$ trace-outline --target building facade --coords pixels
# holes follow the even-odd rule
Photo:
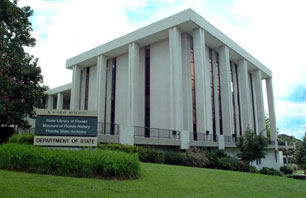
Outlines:
[[[98,112],[99,130],[99,141],[104,142],[115,142],[134,145],[152,145],[172,147],[187,149],[191,146],[199,146],[222,149],[233,155],[237,152],[235,141],[249,128],[266,136],[263,83],[266,87],[271,131],[267,157],[256,164],[257,167],[266,166],[277,168],[282,166],[282,153],[279,149],[277,143],[276,124],[271,71],[225,35],[192,10],[189,9],[140,29],[67,60],[65,68],[73,70],[72,83],[48,91],[47,109],[93,110]]]

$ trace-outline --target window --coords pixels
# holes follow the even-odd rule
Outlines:
[[[105,97],[104,112],[104,116],[105,114],[104,119],[104,123],[106,123],[106,117],[107,113],[106,115],[107,105],[107,81],[108,71],[107,67],[108,68],[109,60],[107,60],[106,66],[107,68],[106,69],[106,73],[105,80],[106,78],[105,87]],[[104,133],[106,130],[106,124],[104,124]]]
[[[253,83],[252,75],[250,72],[249,76],[250,86],[250,90],[251,94],[250,92],[252,107],[253,119],[254,127],[254,131],[257,131],[256,127],[256,123],[255,108],[254,98]]]
[[[213,64],[213,60],[212,53],[213,53],[212,49],[209,48],[209,61],[210,77],[210,82],[211,94],[211,98],[212,114],[213,131],[214,138],[216,135],[216,125],[215,121],[216,123],[215,116],[216,118],[215,113],[215,102],[214,85],[214,77],[213,70],[214,72]]]
[[[277,162],[277,151],[275,151],[275,162]]]
[[[242,127],[241,120],[240,105],[240,96],[239,83],[238,72],[237,68],[237,64],[235,64],[235,68],[236,80],[237,93],[235,94],[237,94],[238,110],[237,115],[238,113],[239,123],[239,134],[242,135]]]
[[[148,46],[146,47],[145,48],[145,137],[150,137],[150,47]]]
[[[86,71],[85,90],[85,98],[84,109],[87,110],[88,110],[88,103],[89,87],[89,80],[90,68],[88,67],[87,66]]]
[[[237,130],[236,121],[236,116],[235,101],[235,92],[234,85],[235,87],[234,83],[233,70],[233,65],[234,65],[231,61],[230,63],[230,67],[231,83],[231,90],[232,100],[232,104],[233,120],[233,136],[234,134],[236,138],[237,134]]]
[[[114,135],[114,131],[115,127],[114,129],[115,117],[115,104],[116,88],[116,58],[113,58],[112,63],[112,76],[111,93],[111,132],[110,130],[111,135]]]
[[[222,118],[222,111],[221,94],[221,89],[220,82],[221,84],[220,77],[220,73],[219,60],[219,56],[217,52],[216,54],[217,59],[216,62],[216,69],[217,85],[217,93],[218,101],[219,113],[218,111],[219,115],[219,120],[220,130],[220,134],[223,135],[223,131]]]
[[[192,88],[192,102],[193,118],[193,132],[194,140],[197,140],[197,126],[196,109],[196,95],[195,80],[195,76],[194,59],[194,52],[192,48],[190,48],[190,66],[191,72]]]

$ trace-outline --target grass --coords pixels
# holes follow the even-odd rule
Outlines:
[[[106,180],[65,177],[24,173],[0,170],[0,197],[7,198],[12,197],[16,198],[21,197],[25,198],[29,197],[33,198],[38,197],[63,197],[67,198],[72,197],[114,197],[118,198],[123,197],[167,197],[171,198],[188,197],[233,198],[248,197],[253,198],[266,198],[274,197],[278,198],[299,197],[306,197],[306,181],[297,180],[280,177],[238,172],[197,168],[168,165],[141,163],[141,178],[136,180]]]

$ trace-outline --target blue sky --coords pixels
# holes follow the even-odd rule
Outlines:
[[[87,0],[19,0],[20,5],[30,5],[34,10],[34,15],[31,19],[34,31],[33,35],[37,40],[37,47],[28,50],[39,59],[46,85],[52,88],[71,82],[71,71],[65,69],[65,61],[69,58],[90,49],[144,26],[157,21],[188,8],[193,9],[237,43],[265,65],[272,70],[277,120],[277,125],[281,133],[293,135],[300,138],[304,135],[306,123],[306,68],[304,58],[306,39],[306,29],[304,25],[306,2],[302,0],[285,0],[281,1],[275,0],[192,0],[115,0],[111,1]]]

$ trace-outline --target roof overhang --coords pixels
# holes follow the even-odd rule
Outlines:
[[[69,92],[71,90],[72,84],[73,83],[68,83],[70,84],[66,84],[52,89],[47,90],[45,93],[49,95],[54,95],[58,93],[62,93]]]
[[[251,68],[258,69],[263,72],[263,78],[272,77],[272,73],[269,69],[243,49],[236,43],[220,31],[198,14],[191,9],[188,9],[179,13],[130,33],[104,44],[83,53],[71,58],[66,61],[66,68],[71,69],[73,65],[86,66],[96,64],[98,55],[104,55],[108,57],[114,57],[128,52],[128,45],[133,42],[135,42],[141,47],[145,46],[158,41],[168,38],[168,29],[175,26],[179,28],[181,31],[192,35],[193,30],[202,27],[206,32],[206,36],[205,40],[207,45],[217,50],[221,46],[225,45],[229,47],[231,60],[238,61],[243,58],[246,59]]]

